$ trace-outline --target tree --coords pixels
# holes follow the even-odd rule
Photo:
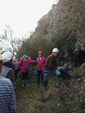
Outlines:
[[[15,36],[12,29],[11,29],[10,25],[6,25],[6,29],[4,31],[4,35],[1,35],[0,38],[0,42],[2,46],[9,45],[11,45],[12,46],[14,50],[18,51],[19,48],[22,44],[24,40],[25,37],[26,39],[26,35],[23,39],[23,37],[21,38]]]

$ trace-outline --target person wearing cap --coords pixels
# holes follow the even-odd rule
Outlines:
[[[8,79],[2,76],[1,71],[2,73],[2,66],[4,58],[0,55],[0,113],[15,113],[16,111],[16,98],[15,93],[12,82]]]
[[[38,88],[40,83],[40,77],[41,79],[43,84],[43,67],[46,61],[46,58],[42,56],[44,54],[42,53],[44,52],[40,51],[39,50],[38,55],[39,56],[34,63],[36,66],[37,64],[37,80]]]
[[[60,69],[59,70],[63,67],[58,67],[58,65],[56,63],[56,57],[58,56],[59,50],[56,48],[54,48],[51,55],[48,56],[45,64],[43,70],[43,91],[46,91],[49,79],[50,74],[55,74],[56,76],[56,69]],[[59,85],[61,81],[61,79],[62,78],[58,77],[57,85]]]
[[[28,86],[28,76],[30,69],[30,63],[34,63],[33,62],[29,56],[25,55],[23,55],[23,56],[20,60],[19,62],[20,66],[20,71],[22,74],[22,89],[24,86]]]
[[[3,62],[2,71],[1,75],[9,79],[10,79],[13,84],[14,87],[15,85],[15,77],[13,68],[12,63],[13,58],[12,60],[13,56],[13,54],[12,53],[8,51],[9,52],[4,52],[2,55],[2,56],[5,60]]]
[[[13,59],[15,68],[15,81],[16,83],[18,73],[19,71],[19,63],[17,57],[17,53],[15,51]]]

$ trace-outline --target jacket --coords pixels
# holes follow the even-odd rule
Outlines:
[[[20,71],[21,73],[25,73],[25,61],[22,59],[21,58],[19,62],[20,66]],[[28,61],[27,59],[27,62],[29,70],[30,72],[30,63],[34,63],[33,62],[30,58]]]
[[[37,58],[35,62],[36,65],[37,63],[37,69],[38,71],[43,70],[43,67],[46,61],[45,57],[42,57],[40,61],[40,58]]]
[[[52,70],[55,69],[57,69],[56,61],[56,57],[52,54],[50,55],[49,55],[44,66],[45,67]]]
[[[0,74],[0,113],[15,113],[16,109],[16,98],[14,89],[12,84],[10,80],[4,77]]]
[[[3,64],[2,69],[1,75],[4,77],[8,78],[9,79],[10,79],[13,84],[13,87],[15,85],[15,81],[14,70],[11,68],[11,64],[9,63],[5,63],[7,64]]]

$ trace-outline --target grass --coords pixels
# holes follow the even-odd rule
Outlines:
[[[39,88],[37,88],[37,80],[36,76],[30,76],[29,79],[28,83],[28,87],[24,88],[21,88],[21,82],[20,75],[17,80],[16,99],[17,97],[17,112],[15,113],[84,113],[85,111],[85,102],[83,101],[80,101],[81,98],[83,98],[84,98],[83,100],[85,99],[84,93],[82,97],[81,96],[79,92],[84,91],[84,88],[81,87],[85,87],[85,78],[80,78],[80,80],[76,79],[72,79],[71,82],[71,84],[69,88],[66,87],[64,81],[62,80],[63,83],[61,84],[60,88],[56,88],[55,86],[56,82],[56,77],[52,76],[49,82],[49,86],[47,91],[44,94],[42,91],[42,86]]]
[[[37,104],[41,104],[42,98],[41,99],[42,95],[41,89],[38,89],[37,86],[37,81],[35,77],[29,77],[28,86],[29,87],[22,88],[21,85],[21,81],[20,77],[18,77],[17,84],[16,94],[17,102],[17,113],[36,113],[36,109],[35,109]]]

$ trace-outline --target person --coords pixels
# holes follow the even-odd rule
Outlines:
[[[30,69],[30,63],[33,63],[32,59],[28,56],[27,55],[23,55],[23,56],[20,60],[19,62],[20,66],[20,71],[22,74],[22,89],[24,86],[28,86],[28,82],[27,84],[28,80],[28,76]]]
[[[12,60],[14,60],[15,72],[15,81],[16,83],[18,73],[19,71],[19,63],[17,57],[17,53],[15,51],[14,55],[14,59]]]
[[[48,56],[45,64],[43,68],[43,91],[46,91],[49,79],[49,75],[51,74],[55,74],[56,76],[56,69],[60,69],[58,70],[62,69],[62,67],[58,67],[58,65],[56,63],[56,58],[59,52],[60,51],[56,48],[54,48],[51,55]],[[61,77],[59,76],[58,78],[57,85],[59,85],[61,81]]]
[[[5,60],[3,62],[2,71],[1,75],[9,79],[10,79],[13,84],[14,87],[15,85],[15,77],[13,68],[12,63],[13,54],[10,52],[4,52],[2,55],[2,56]]]
[[[67,69],[63,68],[61,70],[60,68],[61,76],[62,78],[67,80],[66,85],[68,87],[69,87],[71,76],[69,74]],[[58,86],[58,84],[55,85]]]
[[[15,92],[13,86],[13,85],[10,80],[6,78],[1,75],[2,70],[2,66],[4,58],[0,55],[0,113],[15,113],[16,109],[16,99]]]
[[[10,46],[4,46],[2,50],[2,53],[6,52],[10,51],[9,52],[13,53],[13,48]]]
[[[40,83],[40,77],[41,79],[43,84],[43,67],[46,61],[45,57],[41,56],[44,54],[42,53],[44,52],[40,51],[38,53],[39,56],[34,63],[36,66],[37,64],[37,80],[38,88]]]
[[[14,63],[15,61],[15,57],[12,58],[11,66],[14,71],[15,72],[15,67]],[[14,74],[15,74],[15,73],[14,73]]]

